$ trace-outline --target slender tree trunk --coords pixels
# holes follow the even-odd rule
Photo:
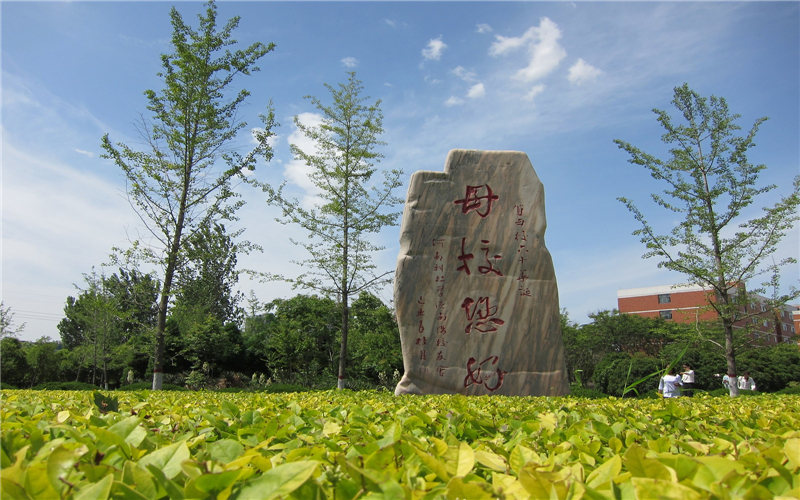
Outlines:
[[[349,202],[349,185],[348,174],[345,175],[344,196],[343,239],[342,258],[343,256],[342,283],[341,289],[342,297],[342,317],[341,340],[337,388],[341,390],[345,388],[345,376],[347,349],[347,341],[349,325],[349,310],[348,297],[349,293],[348,278],[348,234],[349,222],[348,218]]]
[[[339,361],[338,381],[337,388],[340,390],[345,388],[345,374],[347,350],[347,340],[349,323],[348,297],[347,293],[343,293],[342,298],[342,327],[341,336],[342,334]]]
[[[178,253],[180,249],[181,237],[185,219],[187,199],[191,176],[191,164],[188,160],[184,172],[184,180],[178,217],[172,242],[169,249],[167,264],[159,305],[156,329],[156,345],[154,359],[153,382],[152,390],[161,390],[163,386],[163,372],[165,352],[165,325],[172,282],[177,265]]]
[[[711,201],[709,182],[704,172],[704,185],[706,193],[706,209],[708,209],[710,233],[712,240],[715,264],[717,272],[716,280],[720,299],[723,303],[721,318],[725,335],[725,350],[728,374],[733,375],[734,379],[729,388],[730,397],[738,397],[738,387],[736,376],[735,350],[733,343],[733,326],[735,315],[728,289],[730,284],[726,282],[722,259],[722,253],[719,238],[721,228],[716,225],[714,207]],[[700,161],[703,162],[702,150],[698,139],[698,148],[700,152]],[[739,286],[735,282],[733,286]]]
[[[95,334],[93,350],[93,357],[92,380],[92,384],[96,386],[96,381],[97,359],[97,345],[98,341],[97,334],[97,326],[95,322],[94,329],[95,329],[94,334]]]

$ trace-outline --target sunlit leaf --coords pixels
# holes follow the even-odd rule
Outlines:
[[[248,482],[236,493],[231,498],[243,500],[251,499],[268,500],[281,496],[290,494],[307,481],[318,467],[318,462],[312,461],[299,461],[280,465],[266,472],[256,479]]]

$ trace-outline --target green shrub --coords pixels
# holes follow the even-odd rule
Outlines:
[[[717,397],[720,396],[729,396],[729,390],[726,388],[719,388],[707,392],[708,395]],[[739,396],[755,396],[763,394],[763,393],[759,391],[739,390]]]
[[[261,392],[270,393],[270,394],[279,393],[308,392],[311,390],[306,387],[295,384],[278,384],[274,383],[268,385],[263,388]]]
[[[791,386],[786,388],[779,391],[777,391],[773,394],[790,395],[800,395],[800,386]]]
[[[225,388],[213,389],[213,392],[222,393],[232,393],[251,392],[255,392],[251,390],[250,389],[238,387],[229,387]]]
[[[116,390],[123,391],[129,391],[152,390],[152,382],[139,382],[133,384],[122,386]],[[189,389],[175,384],[165,383],[162,386],[162,390],[169,391],[188,391]]]
[[[641,379],[647,379],[627,393],[625,397],[634,397],[657,389],[659,381],[658,375],[650,376],[660,371],[661,365],[658,359],[639,355],[631,356],[626,353],[611,353],[603,358],[594,372],[594,378],[597,389],[606,394],[622,397],[627,383],[628,387]]]
[[[578,386],[570,386],[570,394],[568,397],[578,398],[595,399],[607,398],[608,396],[600,391],[593,389],[586,388]]]
[[[47,382],[36,385],[31,389],[36,390],[53,390],[76,391],[90,391],[99,390],[98,386],[88,383],[71,381],[73,382]]]
[[[8,384],[4,382],[0,382],[0,390],[14,390],[18,388],[10,384]]]

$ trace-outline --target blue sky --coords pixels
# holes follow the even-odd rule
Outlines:
[[[559,284],[560,302],[574,320],[586,323],[591,312],[616,307],[617,289],[680,283],[683,277],[657,268],[657,261],[640,259],[644,247],[631,233],[638,225],[616,197],[631,197],[663,233],[676,219],[649,203],[649,194],[664,189],[611,142],[620,138],[662,158],[666,151],[652,108],[669,109],[673,88],[686,82],[700,94],[724,96],[746,131],[758,117],[769,116],[759,133],[749,160],[769,166],[761,178],[780,187],[754,204],[754,210],[774,203],[790,186],[800,164],[800,3],[794,2],[585,2],[220,2],[218,6],[220,23],[237,14],[242,18],[235,36],[245,46],[257,41],[276,44],[275,50],[260,60],[261,71],[238,81],[252,93],[242,117],[253,127],[272,98],[279,123],[273,162],[259,165],[255,176],[274,185],[286,179],[297,197],[309,195],[301,166],[291,157],[289,142],[303,143],[291,121],[295,114],[312,121],[314,109],[304,96],[328,97],[323,84],[343,82],[353,69],[373,100],[381,99],[385,117],[381,167],[403,169],[405,182],[417,170],[441,171],[451,148],[525,151],[545,186],[548,224],[545,240],[553,258]],[[21,338],[58,337],[57,326],[66,299],[94,266],[99,272],[113,246],[122,246],[141,226],[124,196],[124,178],[112,162],[100,158],[102,135],[132,145],[139,140],[133,123],[146,111],[145,89],[159,89],[160,54],[170,51],[169,3],[159,2],[2,2],[2,298],[28,326]],[[289,261],[299,254],[288,238],[305,234],[273,222],[279,211],[266,205],[263,193],[248,188],[241,191],[248,203],[240,214],[245,238],[264,247],[264,253],[240,257],[240,266],[260,271],[293,274]],[[239,288],[264,302],[298,293],[285,284],[243,281]],[[394,270],[400,228],[390,228],[379,235],[387,249],[375,257],[380,269]],[[796,226],[780,246],[780,256],[798,256],[800,231]],[[200,2],[176,2],[185,20],[194,23],[203,6]],[[784,283],[798,285],[797,265],[784,269]],[[407,183],[396,194],[405,197]],[[390,289],[380,294],[388,302]]]

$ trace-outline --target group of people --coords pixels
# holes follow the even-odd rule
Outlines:
[[[659,382],[658,391],[664,398],[669,398],[678,397],[684,395],[692,398],[695,379],[695,372],[689,364],[683,364],[683,371],[678,374],[676,367],[670,367],[668,374],[664,375]],[[730,389],[731,384],[737,384],[738,390],[756,390],[756,386],[754,381],[750,375],[749,371],[745,371],[743,376],[737,378],[735,374],[726,374],[723,378],[722,383],[725,388]]]
[[[730,389],[732,383],[736,383],[739,390],[756,390],[755,380],[751,377],[749,371],[745,371],[743,376],[739,376],[738,379],[735,374],[727,374],[722,378],[722,383],[725,388]]]

